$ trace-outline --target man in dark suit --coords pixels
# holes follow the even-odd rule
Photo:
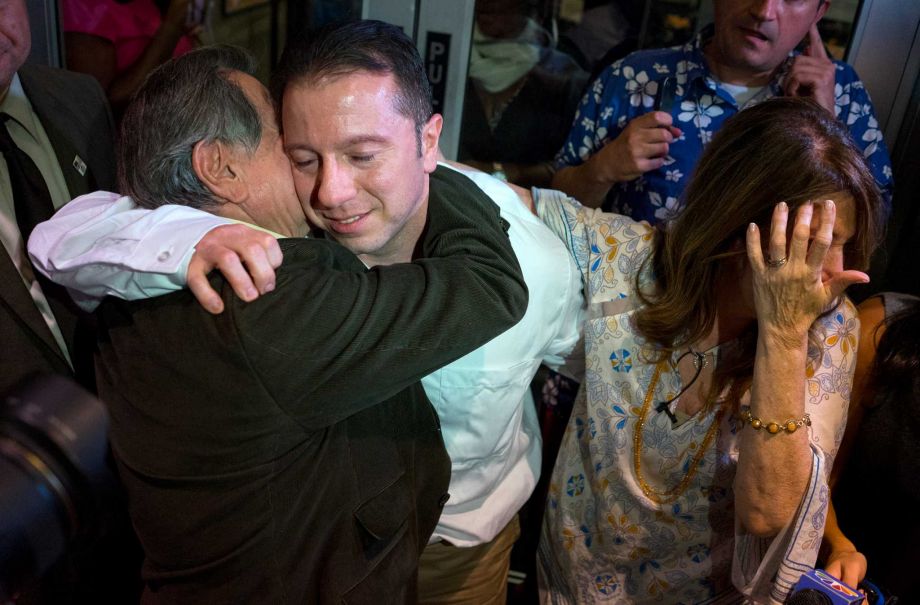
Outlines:
[[[29,24],[24,0],[11,0],[0,4],[0,109],[3,155],[0,171],[0,307],[0,395],[29,376],[45,373],[73,375],[75,370],[84,385],[92,383],[92,361],[78,313],[64,289],[38,280],[26,253],[23,232],[74,197],[101,188],[112,188],[115,182],[114,125],[102,90],[93,78],[35,65],[23,65],[31,47]],[[28,189],[20,186],[16,170],[38,175],[36,185]],[[11,159],[10,155],[21,153],[29,158]],[[32,166],[20,166],[31,160]]]
[[[64,288],[47,281],[31,266],[24,244],[34,223],[46,218],[72,198],[100,188],[115,187],[114,125],[104,93],[94,78],[44,66],[24,64],[32,45],[25,0],[0,1],[0,212],[0,397],[31,378],[54,373],[74,378],[92,390],[93,381],[92,334],[87,317],[76,308]],[[83,603],[89,596],[100,601],[122,601],[136,592],[137,548],[121,504],[106,499],[104,530],[92,540],[69,544],[69,552],[41,577],[23,588],[22,603]],[[9,578],[17,583],[28,578]]]
[[[205,48],[169,62],[151,75],[124,116],[119,154],[121,190],[146,208],[174,202],[268,229],[279,236],[284,257],[271,291],[246,305],[217,274],[210,277],[225,309],[221,315],[208,314],[187,290],[134,303],[108,298],[99,309],[100,337],[97,370],[100,395],[111,409],[111,442],[128,495],[132,519],[146,553],[144,603],[414,603],[418,560],[446,502],[450,466],[436,415],[417,380],[469,352],[517,322],[526,309],[526,289],[497,208],[471,181],[448,171],[435,172],[441,116],[429,114],[422,123],[395,110],[392,117],[403,167],[424,175],[411,193],[428,205],[414,262],[367,269],[349,250],[330,240],[306,238],[308,225],[296,195],[267,91],[254,78],[246,54],[231,48]],[[100,209],[120,202],[100,192]]]

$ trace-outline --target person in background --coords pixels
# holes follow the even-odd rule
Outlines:
[[[464,106],[458,159],[464,163],[524,187],[549,185],[553,172],[552,159],[566,135],[587,78],[586,73],[567,55],[555,49],[551,35],[533,19],[529,0],[478,0]]]
[[[577,23],[568,27],[560,24],[560,50],[569,54],[590,74],[590,80],[594,80],[602,68],[636,50],[645,7],[644,3],[631,0],[586,0]]]
[[[839,458],[834,470],[836,480],[833,491],[833,501],[825,532],[825,570],[854,587],[867,575],[877,585],[890,591],[906,604],[920,600],[920,583],[915,572],[920,561],[916,546],[920,540],[920,525],[911,521],[920,505],[920,451],[917,446],[920,436],[920,299],[910,295],[886,292],[865,300],[859,307],[860,334],[852,404]]]
[[[609,600],[621,603],[752,601],[758,603],[782,602],[805,566],[814,566],[823,529],[828,477],[844,427],[855,359],[856,311],[843,293],[850,284],[867,282],[866,267],[880,231],[881,200],[872,173],[843,125],[811,100],[775,98],[738,114],[723,127],[703,154],[686,194],[687,208],[665,229],[585,207],[559,193],[535,190],[538,214],[568,245],[582,271],[589,306],[585,332],[586,380],[578,396],[552,478],[539,554],[542,596],[547,603],[577,603]]]
[[[31,263],[26,250],[26,241],[36,224],[48,218],[74,196],[115,185],[114,124],[104,93],[96,81],[84,75],[25,62],[32,46],[26,0],[5,0],[0,3],[0,131],[0,343],[0,403],[14,389],[47,374],[69,377],[94,393],[92,321],[76,307],[65,289],[46,279]],[[122,503],[118,502],[105,512],[105,526],[93,542],[75,546],[35,584],[25,588],[19,602],[67,604],[91,601],[127,602],[136,597],[136,545]]]
[[[200,0],[69,0],[62,0],[63,25],[67,68],[91,75],[101,83],[115,112],[119,115],[151,70],[172,57],[180,56],[195,46],[194,34],[201,24],[204,3]]]
[[[609,66],[585,93],[567,140],[557,155],[553,185],[589,206],[605,208],[653,224],[675,218],[683,206],[682,194],[705,146],[728,118],[773,96],[810,97],[844,125],[865,155],[884,198],[886,208],[890,208],[892,187],[891,163],[869,95],[853,68],[845,63],[828,59],[816,25],[828,9],[829,0],[714,0],[714,22],[684,47],[638,51]]]
[[[30,376],[46,372],[76,377],[85,387],[92,388],[92,356],[87,325],[63,288],[59,288],[35,271],[26,253],[26,242],[33,228],[72,198],[101,187],[115,186],[114,125],[106,100],[97,82],[83,75],[25,63],[32,44],[25,0],[12,0],[0,3],[0,40],[6,44],[0,63],[0,123],[3,161],[0,165],[0,267],[0,301],[0,339],[4,343],[0,350],[0,394]]]

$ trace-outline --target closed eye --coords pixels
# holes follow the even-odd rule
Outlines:
[[[314,167],[317,163],[316,159],[312,159],[296,160],[292,159],[291,161],[294,167],[300,170],[308,169]]]

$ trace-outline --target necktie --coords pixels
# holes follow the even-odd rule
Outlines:
[[[15,144],[7,128],[7,123],[12,117],[5,113],[0,113],[0,150],[6,161],[12,190],[16,219],[25,245],[31,232],[37,224],[50,218],[54,211],[52,200],[46,183],[34,161]]]
[[[54,212],[53,202],[45,180],[32,158],[17,146],[8,131],[7,124],[12,117],[5,113],[0,113],[0,150],[6,162],[13,196],[15,214],[25,247],[29,236],[36,225],[50,218]],[[65,288],[52,282],[37,270],[32,270],[49,304],[69,348],[73,350],[76,326],[77,310]]]

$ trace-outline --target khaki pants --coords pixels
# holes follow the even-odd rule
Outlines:
[[[418,576],[418,600],[419,604],[434,605],[446,604],[455,605],[463,604],[474,605],[505,605],[507,596],[507,578],[510,565],[510,556],[512,547],[520,535],[520,525],[516,515],[508,524],[491,542],[471,547],[457,547],[443,541],[428,545],[421,555]]]

